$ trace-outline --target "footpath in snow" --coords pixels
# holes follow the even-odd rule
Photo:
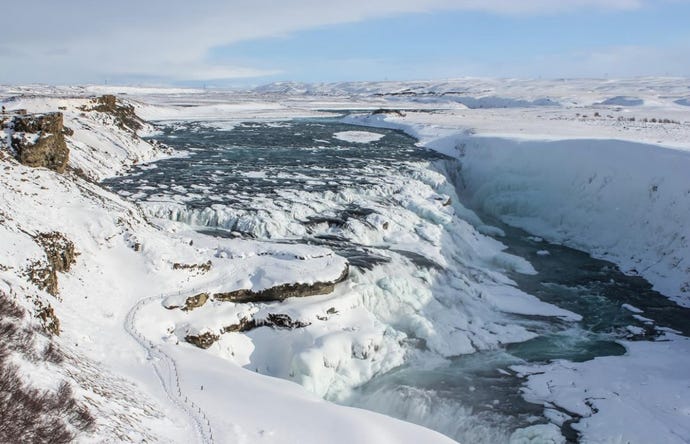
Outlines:
[[[123,437],[134,436],[150,442],[274,442],[453,442],[436,432],[370,412],[331,404],[309,393],[296,384],[260,375],[185,343],[169,343],[170,315],[185,315],[166,309],[156,295],[194,286],[216,293],[251,290],[258,293],[280,285],[306,286],[338,280],[346,266],[346,260],[321,247],[268,244],[238,239],[217,239],[171,227],[162,229],[148,223],[140,208],[92,182],[121,173],[134,165],[168,156],[169,150],[140,138],[121,109],[111,110],[110,99],[95,101],[88,98],[21,97],[5,103],[10,110],[27,108],[30,117],[60,109],[64,118],[64,140],[71,153],[64,173],[18,164],[8,143],[12,130],[3,133],[0,161],[3,165],[1,209],[0,276],[26,309],[35,313],[47,304],[51,319],[59,319],[57,344],[79,351],[85,364],[65,372],[79,399],[97,419],[94,430],[77,435],[76,442],[118,441]],[[57,233],[74,247],[74,261],[69,268],[54,274],[48,268],[46,284],[27,272],[27,267],[49,267],[39,233]],[[27,370],[42,385],[55,388],[61,381],[59,375]],[[85,376],[83,368],[100,369]],[[140,131],[151,131],[142,121]],[[99,372],[107,381],[98,381]]]

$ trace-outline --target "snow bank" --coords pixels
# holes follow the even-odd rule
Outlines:
[[[359,118],[350,120],[376,126],[380,125],[403,129],[420,140],[426,146],[460,160],[459,188],[461,194],[482,211],[555,242],[575,247],[616,263],[627,273],[643,275],[656,289],[681,305],[690,306],[690,183],[686,177],[690,167],[690,152],[656,145],[606,139],[543,140],[523,138],[491,137],[474,134],[470,131],[414,123],[415,118]]]
[[[680,304],[690,307],[690,183],[687,179],[687,172],[690,168],[690,153],[656,146],[611,140],[589,140],[542,142],[517,141],[494,138],[466,137],[456,140],[457,155],[462,164],[463,192],[482,211],[500,217],[505,221],[552,240],[590,252],[595,256],[616,262],[626,272],[643,275],[658,290]]]
[[[382,134],[375,133],[363,131],[345,131],[333,134],[333,138],[344,141],[348,142],[357,143],[369,143],[377,141],[385,136]]]
[[[358,409],[339,406],[322,400],[290,382],[265,376],[231,365],[225,360],[199,350],[169,346],[170,352],[181,364],[182,373],[190,376],[181,380],[183,390],[193,394],[196,403],[206,412],[214,428],[214,437],[218,443],[233,442],[250,444],[255,442],[274,443],[340,443],[344,444],[353,443],[397,444],[406,443],[453,443],[456,442],[438,433],[382,415]]]
[[[652,443],[685,444],[690,433],[690,388],[687,371],[690,366],[690,339],[669,334],[665,339],[670,342],[624,342],[627,352],[626,356],[602,357],[581,364],[561,360],[545,366],[516,366],[512,368],[527,377],[527,386],[524,392],[527,401],[554,405],[574,416],[583,418],[572,426],[582,434],[582,442],[593,443]],[[548,409],[555,413],[557,409]]]
[[[250,99],[242,101],[236,101],[229,97],[222,103],[194,103],[190,105],[178,105],[166,103],[160,105],[142,102],[136,103],[136,113],[147,121],[157,122],[164,121],[192,120],[210,122],[218,121],[235,122],[254,119],[270,119],[274,120],[283,119],[327,116],[330,114],[314,110],[308,110],[289,106],[276,102],[263,102]]]

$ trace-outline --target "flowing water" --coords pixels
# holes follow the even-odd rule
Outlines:
[[[286,242],[326,245],[349,259],[359,280],[387,264],[399,262],[401,273],[413,276],[417,270],[432,270],[439,275],[468,276],[468,267],[456,261],[458,270],[444,270],[424,248],[404,247],[376,234],[402,218],[401,206],[414,207],[418,217],[410,227],[424,244],[430,237],[424,230],[423,219],[434,221],[446,213],[429,213],[416,202],[414,193],[402,198],[395,194],[414,184],[418,189],[438,183],[438,177],[455,177],[445,172],[459,170],[454,160],[415,146],[415,140],[397,131],[359,128],[329,120],[302,120],[279,122],[250,122],[230,124],[191,122],[167,125],[158,139],[187,154],[140,167],[127,176],[106,180],[107,187],[142,203],[149,215],[185,222],[200,230],[217,236],[242,236]],[[377,376],[343,396],[331,393],[329,397],[342,403],[371,409],[433,428],[465,443],[505,443],[514,429],[545,421],[543,407],[525,402],[520,395],[521,380],[509,369],[514,363],[545,363],[553,359],[584,361],[600,356],[624,354],[625,350],[616,339],[653,340],[661,325],[689,335],[689,310],[678,307],[653,290],[644,279],[624,275],[614,265],[569,248],[548,243],[525,232],[484,218],[505,233],[497,239],[508,247],[507,252],[528,260],[538,272],[534,275],[502,270],[525,292],[582,316],[578,323],[554,317],[501,314],[500,325],[519,325],[537,335],[523,342],[488,341],[483,346],[472,340],[476,353],[434,353],[434,347],[420,340],[404,365]],[[378,140],[364,143],[344,142],[333,135],[353,130],[372,131],[383,136]],[[452,308],[459,291],[431,285],[429,289],[440,302]],[[420,336],[401,321],[387,319],[410,337]],[[453,233],[443,233],[448,242],[462,243]],[[576,434],[565,426],[564,431],[569,440],[576,440]],[[644,317],[635,314],[633,306],[644,311]],[[458,205],[454,218],[463,218]],[[450,318],[462,312],[449,311]]]

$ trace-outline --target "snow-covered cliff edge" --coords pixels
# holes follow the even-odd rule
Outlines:
[[[63,173],[19,164],[7,142],[12,129],[7,127],[0,152],[0,218],[0,290],[32,315],[46,317],[46,329],[60,335],[49,339],[69,358],[62,364],[33,362],[27,352],[11,351],[12,361],[21,362],[22,374],[31,385],[53,393],[62,382],[73,388],[75,401],[96,419],[80,429],[74,420],[65,426],[77,442],[145,441],[150,442],[257,442],[438,442],[450,442],[440,434],[380,415],[327,403],[297,385],[254,373],[182,342],[176,344],[168,328],[178,321],[162,304],[164,294],[184,296],[201,291],[224,293],[242,290],[257,292],[287,284],[303,287],[340,281],[347,267],[346,261],[325,248],[290,245],[277,245],[230,239],[212,239],[174,226],[164,230],[149,224],[137,206],[106,190],[93,181],[125,171],[129,166],[168,155],[164,150],[140,138],[130,126],[89,98],[20,98],[5,103],[9,110],[26,109],[28,113],[63,112],[65,126],[73,131],[65,137],[70,153],[68,167]],[[42,240],[56,233],[70,246],[69,267],[57,268]],[[198,434],[190,424],[198,424],[200,416],[210,431]],[[188,406],[196,406],[200,413],[194,413]],[[179,313],[183,325],[185,314]]]
[[[588,137],[584,134],[542,136],[525,134],[512,136],[495,129],[489,131],[475,130],[457,116],[410,113],[405,116],[385,115],[350,117],[350,121],[376,126],[399,128],[419,139],[421,145],[459,159],[461,167],[457,179],[458,190],[476,209],[550,240],[590,252],[593,256],[611,260],[627,272],[641,275],[652,283],[657,290],[681,305],[690,306],[690,182],[686,172],[690,170],[690,150],[678,146],[670,147],[635,142],[631,140]],[[659,122],[649,133],[664,131]]]

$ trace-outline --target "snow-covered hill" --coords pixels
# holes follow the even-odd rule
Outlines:
[[[3,129],[0,153],[0,290],[37,319],[20,321],[61,333],[52,340],[67,358],[60,363],[33,361],[27,347],[10,352],[31,385],[54,393],[63,380],[73,387],[75,401],[96,418],[92,426],[65,425],[81,442],[130,441],[165,442],[450,442],[440,434],[377,414],[330,404],[294,383],[261,375],[265,372],[297,381],[314,393],[326,396],[332,388],[344,391],[404,362],[405,327],[445,357],[530,338],[532,333],[497,316],[500,311],[554,317],[574,323],[579,317],[514,289],[504,270],[532,272],[530,264],[502,252],[502,244],[479,233],[499,234],[456,201],[456,193],[486,213],[556,242],[572,245],[619,264],[625,271],[642,275],[673,301],[689,306],[690,276],[690,180],[690,111],[687,79],[541,81],[464,79],[441,82],[395,82],[304,85],[281,83],[242,92],[147,88],[91,87],[1,87],[0,94],[8,111],[62,112],[70,165],[65,173],[18,164],[11,149],[13,128]],[[90,96],[101,93],[127,93],[128,100],[117,103],[151,121],[200,120],[227,129],[242,120],[275,120],[359,111],[344,118],[346,122],[403,129],[426,146],[457,158],[463,168],[455,173],[457,189],[437,176],[416,172],[415,179],[394,184],[404,203],[390,226],[398,241],[427,239],[433,247],[422,252],[443,263],[441,227],[450,227],[464,249],[452,252],[469,268],[493,281],[491,289],[456,276],[469,298],[451,310],[406,276],[392,283],[393,266],[341,283],[347,262],[327,248],[210,237],[192,231],[184,224],[158,220],[153,225],[138,205],[93,183],[171,154],[167,148],[140,138],[156,130],[144,121],[139,128]],[[670,333],[665,343],[623,343],[629,354],[584,362],[515,367],[525,378],[525,394],[531,401],[543,404],[551,422],[562,425],[564,410],[582,415],[578,428],[584,438],[642,442],[650,436],[677,443],[689,431],[687,375],[672,368],[686,368],[687,339]],[[316,288],[334,293],[276,303],[237,303],[231,299],[282,290],[312,292]],[[542,425],[515,433],[515,443],[548,438],[562,443],[558,426]],[[669,408],[648,409],[646,403],[677,395]],[[55,266],[55,250],[70,252],[69,268]],[[380,244],[379,234],[361,229],[361,243]],[[388,328],[384,320],[396,316],[408,322],[398,330]],[[297,330],[288,340],[275,328],[248,330],[260,325]],[[651,385],[642,397],[629,380]],[[266,217],[280,215],[281,209],[267,206]],[[34,348],[40,351],[49,339],[35,339]],[[404,233],[406,224],[416,227],[414,233]],[[472,321],[457,329],[458,319]]]
[[[164,343],[161,338],[172,319],[163,304],[164,295],[184,297],[202,291],[261,290],[285,284],[308,286],[338,280],[346,267],[345,261],[328,250],[294,245],[267,245],[239,240],[208,239],[198,234],[157,228],[144,219],[139,208],[90,181],[121,172],[133,164],[166,156],[167,151],[142,140],[114,114],[93,109],[99,102],[84,98],[31,97],[5,102],[8,109],[27,109],[29,113],[63,112],[65,126],[74,132],[65,138],[70,151],[69,169],[64,173],[21,165],[12,157],[9,139],[12,129],[7,129],[0,154],[2,163],[0,210],[2,216],[0,258],[0,289],[37,317],[49,306],[49,328],[60,335],[51,339],[71,358],[56,371],[53,364],[32,364],[27,354],[13,351],[13,359],[22,363],[23,373],[34,386],[54,390],[63,380],[73,387],[76,401],[88,409],[96,423],[83,431],[73,430],[79,442],[127,441],[168,442],[191,442],[198,437],[206,442],[333,442],[341,437],[362,442],[449,442],[442,435],[383,416],[330,404],[307,393],[297,385],[259,375],[212,356],[189,344]],[[74,248],[74,264],[57,272],[41,239],[42,233],[56,233]]]

